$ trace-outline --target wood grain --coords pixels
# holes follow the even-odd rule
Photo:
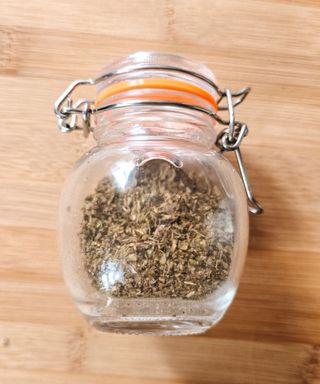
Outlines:
[[[315,0],[246,0],[242,2],[231,0],[171,0],[131,1],[69,0],[20,2],[11,0],[2,4],[0,18],[0,165],[0,255],[0,382],[5,384],[76,383],[162,384],[203,383],[287,383],[320,384],[320,275],[319,234],[320,212],[319,195],[320,139],[318,118],[320,99],[320,3]],[[92,76],[111,61],[138,50],[155,50],[178,53],[202,61],[214,70],[222,85],[235,88],[250,84],[253,89],[252,95],[238,111],[251,129],[243,150],[255,191],[265,208],[263,217],[251,217],[251,236],[247,262],[238,295],[233,305],[221,323],[203,336],[167,338],[124,336],[102,334],[88,327],[76,311],[63,283],[56,247],[56,214],[61,185],[76,159],[94,143],[92,139],[85,140],[78,134],[60,135],[52,111],[52,103],[71,80]]]

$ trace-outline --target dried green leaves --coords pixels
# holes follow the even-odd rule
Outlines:
[[[218,188],[198,188],[196,184],[182,169],[178,169],[163,161],[152,161],[147,163],[135,173],[125,191],[119,191],[110,177],[100,181],[94,193],[86,198],[83,209],[83,219],[81,224],[80,243],[84,259],[84,265],[94,286],[114,297],[141,298],[173,298],[198,299],[214,291],[227,277],[229,272],[233,247],[233,229],[229,212],[222,204]]]

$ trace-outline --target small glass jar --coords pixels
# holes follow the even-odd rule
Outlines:
[[[71,99],[61,110],[62,98],[57,101],[56,112],[64,131],[77,128],[77,121],[72,114],[80,115],[85,128],[92,133],[98,144],[79,159],[65,184],[60,206],[59,244],[65,280],[80,312],[99,330],[123,333],[164,334],[174,335],[202,333],[220,320],[235,296],[246,254],[248,239],[248,214],[247,199],[241,179],[231,164],[215,145],[217,138],[216,130],[218,103],[222,98],[213,75],[207,67],[177,56],[157,53],[138,52],[114,64],[98,76],[99,81],[88,81],[90,85],[97,82],[97,93],[94,105],[83,101],[73,105]],[[95,127],[91,127],[89,115],[94,115]],[[68,94],[76,87],[73,83]]]

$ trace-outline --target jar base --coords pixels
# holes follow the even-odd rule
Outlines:
[[[231,303],[236,291],[236,287],[231,285],[226,284],[213,294],[201,300],[167,299],[146,299],[114,298],[101,295],[93,300],[76,300],[78,308],[87,321],[100,331],[127,334],[171,335],[187,335],[204,333],[218,322],[223,316]]]
[[[108,332],[124,334],[132,334],[136,335],[140,334],[149,335],[183,335],[200,334],[205,332],[213,325],[211,322],[199,321],[175,320],[170,320],[130,321],[106,321],[94,319],[88,319],[91,324],[97,329],[104,332]]]

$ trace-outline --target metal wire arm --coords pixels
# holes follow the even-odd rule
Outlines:
[[[240,146],[244,138],[248,133],[248,127],[243,123],[236,120],[234,110],[236,106],[242,103],[250,91],[250,87],[244,88],[237,92],[232,92],[228,89],[222,90],[210,79],[198,73],[177,67],[169,66],[158,66],[132,65],[132,66],[115,70],[94,79],[78,80],[70,84],[54,104],[54,110],[60,130],[65,133],[75,130],[83,130],[84,136],[88,136],[93,129],[91,122],[91,116],[107,110],[123,108],[134,106],[162,106],[183,108],[204,113],[215,119],[219,123],[227,127],[219,133],[216,143],[217,147],[222,151],[234,151],[243,183],[249,203],[249,212],[256,214],[261,214],[263,209],[254,196],[252,190],[240,150]],[[182,103],[178,102],[156,101],[127,101],[95,107],[92,101],[83,99],[73,102],[71,95],[78,86],[95,85],[108,78],[122,74],[129,73],[140,70],[146,71],[155,70],[161,70],[184,73],[197,78],[207,83],[215,90],[219,97],[217,102],[219,106],[219,111],[228,111],[229,118],[225,119],[216,113],[196,105]]]

